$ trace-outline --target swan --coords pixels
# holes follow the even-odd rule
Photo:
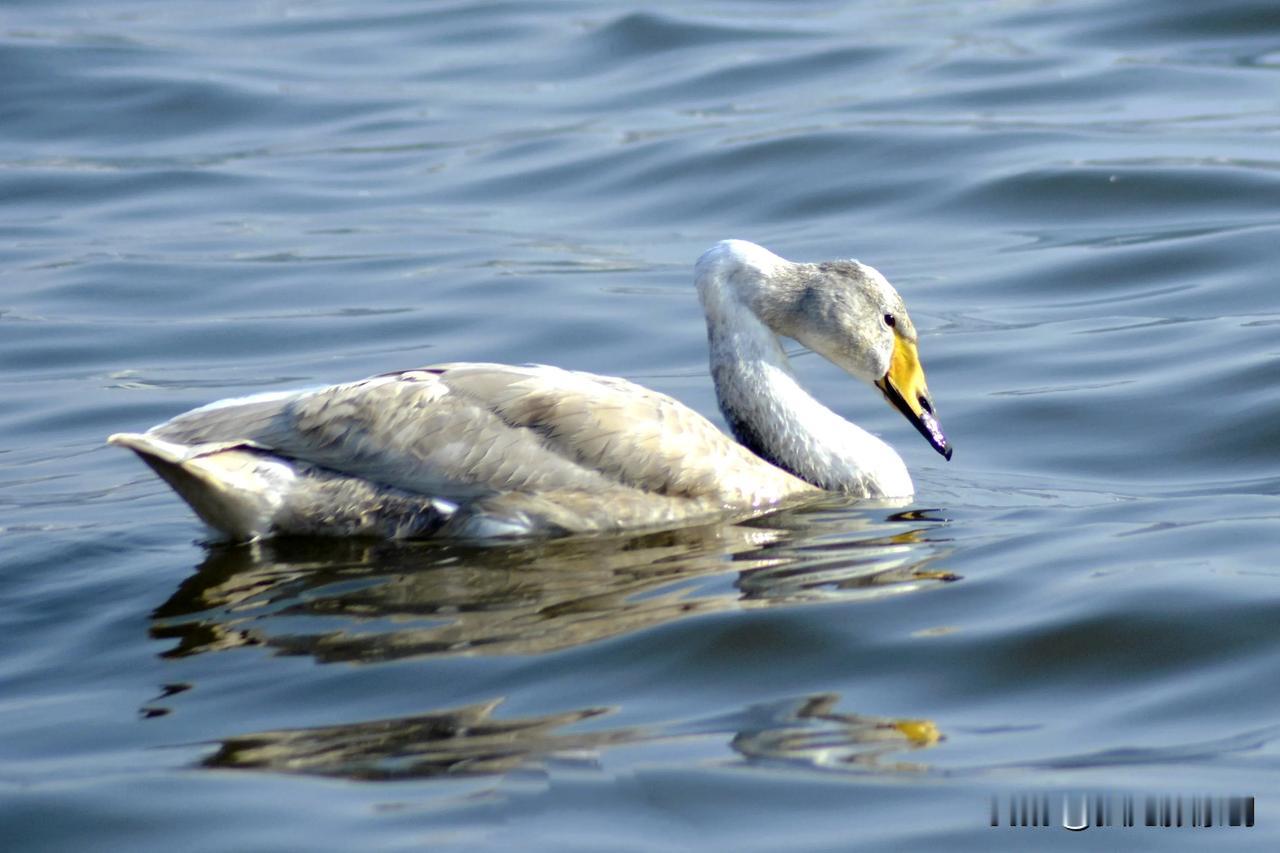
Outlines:
[[[887,443],[825,407],[801,387],[778,337],[790,337],[878,389],[948,461],[953,451],[936,417],[918,354],[917,334],[899,294],[876,269],[852,260],[796,264],[746,240],[725,240],[706,251],[695,264],[696,286],[707,321],[711,371],[719,404],[736,442],[699,414],[674,399],[623,379],[541,365],[438,364],[310,390],[274,392],[210,403],[139,433],[117,433],[107,443],[131,449],[179,494],[214,532],[236,542],[283,534],[359,535],[392,538],[442,537],[465,539],[557,535],[679,525],[726,515],[750,516],[828,490],[866,498],[911,498],[914,487],[903,460]]]

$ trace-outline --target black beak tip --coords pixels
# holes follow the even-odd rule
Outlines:
[[[908,419],[926,439],[932,447],[948,461],[952,458],[953,448],[942,431],[930,401],[922,395],[917,397],[922,409],[921,414],[915,414],[887,376],[874,384],[885,394],[888,401]]]
[[[953,448],[942,431],[935,416],[930,412],[925,412],[915,421],[918,429],[934,449],[942,455],[948,461],[952,459]]]

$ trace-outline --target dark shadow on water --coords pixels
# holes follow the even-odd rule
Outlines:
[[[746,523],[713,525],[627,537],[577,538],[499,546],[310,539],[211,548],[204,563],[153,614],[152,637],[177,641],[164,655],[178,657],[244,646],[266,646],[285,654],[309,655],[319,662],[378,662],[419,655],[537,654],[581,645],[693,615],[742,608],[865,599],[914,591],[956,578],[937,566],[946,554],[943,523],[920,510],[885,516],[835,500],[820,506],[778,513]]]
[[[576,724],[609,714],[609,708],[590,708],[532,717],[502,719],[494,716],[500,700],[414,716],[322,727],[270,731],[227,738],[201,765],[210,768],[253,770],[376,781],[421,778],[483,776],[549,770],[558,765],[596,768],[600,750],[625,745],[681,745],[688,749],[709,746],[717,763],[799,767],[844,773],[917,773],[928,769],[921,765],[888,758],[899,753],[931,747],[942,738],[934,724],[927,720],[905,720],[836,712],[837,694],[821,694],[748,707],[734,714],[656,727],[633,726],[573,731]]]
[[[625,537],[567,539],[486,547],[452,544],[300,540],[211,548],[204,563],[153,613],[152,637],[177,641],[164,655],[178,658],[251,645],[328,662],[369,664],[427,655],[542,655],[697,615],[754,608],[865,600],[923,590],[956,578],[939,567],[948,552],[944,522],[925,509],[893,513],[835,500],[738,524],[723,524]],[[933,745],[941,737],[930,721],[886,719],[836,711],[837,695],[819,693],[705,718],[609,728],[610,707],[569,708],[531,717],[507,717],[499,712],[504,696],[463,707],[428,709],[418,715],[251,733],[225,738],[203,766],[374,780],[542,772],[567,764],[594,768],[602,751],[622,745],[705,753],[716,763],[789,766],[832,772],[916,773],[926,768],[886,756]],[[164,709],[150,708],[144,716],[161,716]]]

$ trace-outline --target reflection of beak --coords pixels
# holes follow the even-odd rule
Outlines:
[[[934,448],[949,461],[952,455],[952,447],[945,437],[933,411],[923,370],[920,364],[916,345],[895,333],[894,348],[889,369],[886,375],[875,383],[889,401],[909,420]]]

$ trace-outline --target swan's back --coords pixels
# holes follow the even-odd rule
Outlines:
[[[192,505],[205,521],[235,539],[277,532],[367,534],[385,536],[484,536],[606,530],[675,523],[731,509],[762,507],[814,488],[753,455],[695,412],[671,398],[625,380],[543,366],[443,364],[310,391],[225,401],[183,414],[140,435],[112,436],[112,442],[133,448]]]

